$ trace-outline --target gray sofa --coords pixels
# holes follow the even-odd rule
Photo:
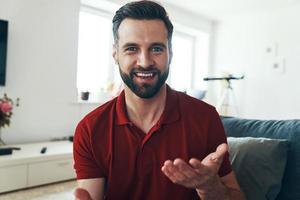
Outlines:
[[[269,198],[266,194],[262,194],[265,196],[254,200],[262,199],[291,200],[300,200],[300,120],[257,120],[245,119],[230,117],[221,117],[226,133],[228,137],[239,138],[251,137],[252,138],[263,138],[280,139],[279,142],[285,141],[289,144],[286,153],[283,151],[270,151],[279,161],[272,166],[267,166],[267,163],[256,161],[258,159],[251,160],[255,163],[254,167],[257,165],[262,164],[262,170],[273,169],[277,167],[277,164],[282,164],[282,178],[277,185],[270,189],[277,189],[279,190],[272,193]],[[246,150],[259,156],[272,148],[264,144],[261,146],[266,149],[261,151],[261,148],[252,147]],[[254,184],[258,184],[267,185],[264,180],[268,179],[271,180],[274,176],[266,174],[262,177],[262,181],[258,181]],[[243,181],[249,179],[251,176],[245,175],[237,175],[238,180]],[[248,160],[254,156],[252,154],[247,157]],[[244,185],[242,189],[247,190],[247,186]],[[238,169],[236,170],[244,171],[243,169]]]

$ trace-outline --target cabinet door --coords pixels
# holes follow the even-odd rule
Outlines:
[[[14,165],[12,166],[0,167],[0,192],[5,192],[23,188],[25,188],[27,183],[27,165]]]
[[[48,161],[36,163],[30,163],[28,167],[28,187],[33,186],[50,183],[60,181],[72,179],[76,178],[75,177],[75,173],[73,167],[73,159],[65,159],[61,160],[62,159],[58,160]]]

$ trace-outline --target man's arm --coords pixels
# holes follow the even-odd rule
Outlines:
[[[242,193],[240,188],[237,182],[234,172],[232,172],[227,175],[221,178],[221,182],[227,187],[230,199],[246,199],[243,193]]]
[[[104,198],[104,191],[105,179],[103,178],[95,178],[93,179],[81,179],[77,180],[78,186],[79,187],[75,190],[75,194],[76,200],[103,200]]]
[[[189,160],[189,165],[181,159],[176,159],[173,161],[167,160],[162,168],[163,173],[174,183],[190,188],[195,188],[199,196],[204,200],[216,200],[220,199],[229,200],[246,200],[243,194],[241,191],[233,172],[221,178],[218,176],[218,172],[223,160],[223,158],[227,151],[229,147],[225,144],[218,145],[217,151],[210,154],[201,161],[193,158]]]
[[[245,197],[240,188],[237,182],[235,177],[234,172],[230,172],[229,174],[221,178],[218,179],[220,180],[216,182],[210,190],[205,191],[200,189],[196,189],[196,190],[201,198],[201,199],[206,200],[216,199],[233,200],[245,200]]]

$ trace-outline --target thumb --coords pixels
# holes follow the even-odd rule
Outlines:
[[[220,158],[224,159],[223,158],[228,151],[228,145],[225,143],[220,144],[217,148],[215,153],[216,153],[215,155],[217,159]]]
[[[76,188],[74,192],[74,193],[76,200],[92,200],[91,196],[90,195],[87,190],[86,190],[82,188]]]
[[[202,164],[206,165],[207,166],[217,166],[215,167],[219,168],[222,162],[225,155],[228,151],[228,145],[226,143],[222,143],[217,147],[216,151],[212,153],[207,156],[202,160]]]

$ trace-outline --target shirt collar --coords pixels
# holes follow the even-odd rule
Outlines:
[[[167,85],[167,97],[166,102],[165,109],[163,113],[159,123],[162,124],[168,124],[176,121],[179,120],[180,116],[179,107],[179,99],[176,91],[175,91],[168,86],[170,85]]]
[[[179,120],[180,116],[179,107],[178,95],[177,95],[176,91],[172,90],[167,84],[167,94],[166,105],[161,117],[158,122],[160,125],[164,124],[168,124],[176,121]],[[124,89],[120,94],[117,99],[116,106],[116,123],[117,125],[121,125],[130,124],[131,123],[127,115],[126,108],[125,98],[125,94]]]
[[[125,100],[125,94],[124,89],[120,94],[117,99],[116,106],[116,123],[119,125],[129,124],[130,122],[128,117],[127,116]]]

